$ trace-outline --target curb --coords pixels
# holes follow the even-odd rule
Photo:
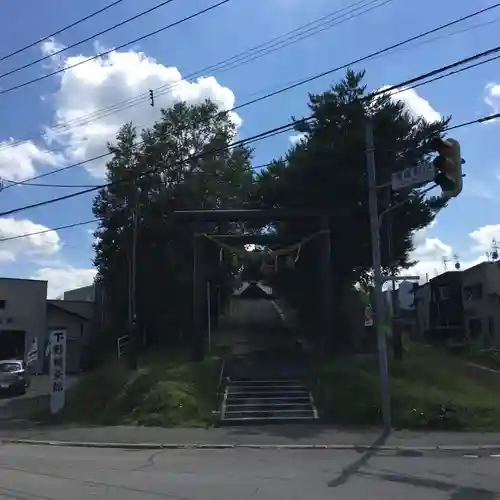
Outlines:
[[[289,445],[271,444],[230,444],[202,443],[118,443],[67,441],[21,439],[0,439],[1,444],[18,444],[63,447],[90,448],[148,450],[200,449],[213,450],[236,449],[304,450],[332,450],[365,452],[370,451],[415,452],[438,451],[461,451],[466,452],[475,451],[500,450],[500,445],[468,445],[404,446],[384,446],[337,444],[326,445],[314,444],[293,444]]]

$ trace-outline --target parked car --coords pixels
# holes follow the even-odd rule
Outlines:
[[[22,395],[26,393],[26,391],[30,384],[30,378],[26,368],[25,362],[21,360],[0,360],[0,394],[18,395]]]

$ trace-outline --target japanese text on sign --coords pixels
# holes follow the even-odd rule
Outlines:
[[[398,171],[392,174],[391,182],[393,190],[398,190],[432,181],[435,176],[435,166],[431,163],[424,163],[417,166],[413,166],[400,171]]]
[[[65,397],[65,385],[66,363],[66,332],[61,330],[55,330],[50,333],[49,345],[50,361],[50,368],[49,372],[50,376],[50,408],[52,413],[57,413],[64,407]]]

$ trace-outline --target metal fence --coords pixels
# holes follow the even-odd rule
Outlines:
[[[124,356],[126,347],[129,341],[129,336],[128,334],[117,338],[117,355],[119,360]]]

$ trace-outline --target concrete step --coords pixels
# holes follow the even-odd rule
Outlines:
[[[226,405],[226,414],[234,412],[240,412],[253,413],[257,412],[280,411],[295,411],[299,412],[311,410],[311,404],[309,403],[289,404],[291,403],[274,403],[270,404],[246,405]]]
[[[236,387],[243,386],[243,387],[251,385],[252,386],[265,386],[269,385],[282,386],[288,386],[301,385],[302,380],[296,379],[271,379],[273,380],[265,379],[260,379],[256,380],[254,379],[252,380],[231,380],[227,381],[233,386]]]
[[[294,396],[290,397],[286,396],[280,396],[279,399],[273,396],[269,397],[262,396],[252,397],[239,397],[235,398],[229,395],[227,396],[226,401],[227,404],[268,404],[277,401],[287,404],[293,404],[310,403],[310,398],[308,394],[304,394],[303,396]]]
[[[262,417],[250,416],[252,417],[232,418],[226,418],[221,420],[220,424],[226,426],[240,426],[256,424],[284,424],[301,423],[308,422],[313,423],[317,421],[317,418],[313,417],[308,418],[306,417],[281,416],[267,417]]]
[[[312,402],[312,397],[300,379],[269,379],[267,380],[240,380],[235,382],[231,381],[226,386],[221,415],[221,424],[233,425],[254,422],[290,422],[311,421],[317,419],[317,412]]]
[[[244,394],[257,392],[261,393],[286,392],[298,392],[303,391],[307,392],[306,386],[300,385],[270,385],[266,386],[252,385],[239,385],[237,386],[232,386],[233,393]]]
[[[262,410],[241,410],[239,411],[227,409],[225,415],[226,418],[239,418],[258,417],[262,418],[281,417],[292,417],[297,418],[302,417],[309,418],[313,418],[314,414],[312,408],[302,410],[294,409],[280,409],[272,408],[274,409]]]
[[[279,399],[283,397],[308,397],[308,392],[304,390],[299,391],[273,391],[265,392],[259,391],[237,392],[229,392],[227,397],[238,399],[253,398],[266,397],[266,396],[274,399],[278,398]]]

